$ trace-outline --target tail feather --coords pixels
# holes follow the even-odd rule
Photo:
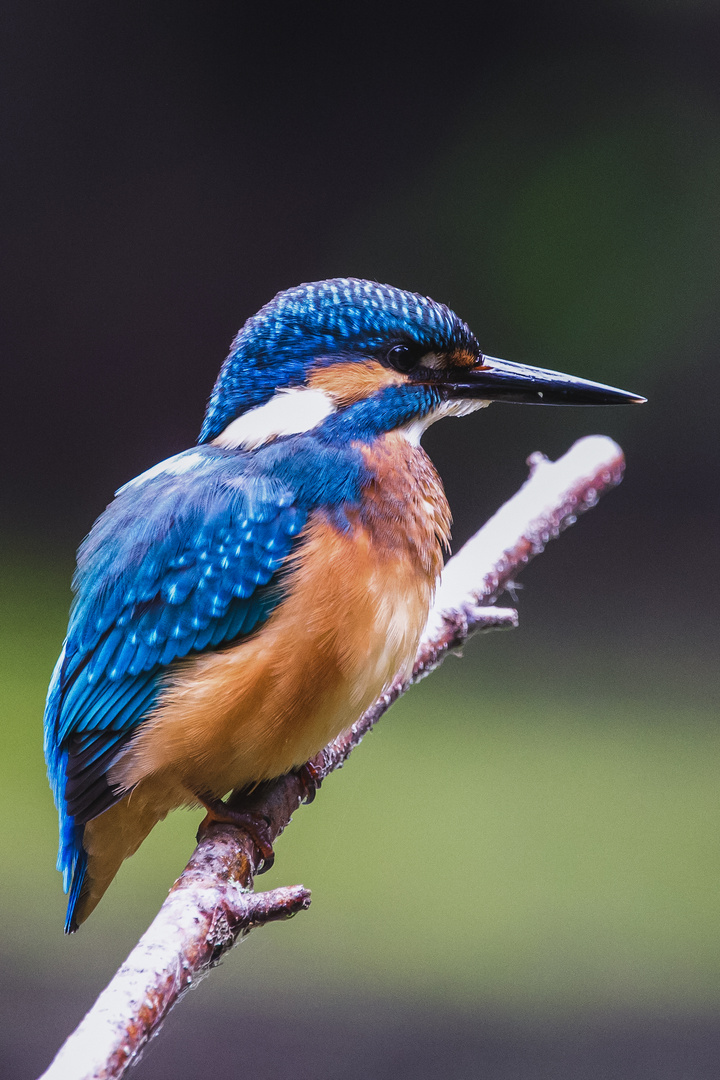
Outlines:
[[[66,665],[66,649],[65,645],[53,673],[46,704],[44,720],[44,745],[48,774],[59,816],[59,842],[57,868],[62,873],[64,891],[69,894],[64,932],[73,934],[94,909],[125,859],[134,853],[156,823],[167,815],[169,810],[188,801],[188,793],[181,788],[171,787],[155,778],[143,781],[128,795],[85,823],[68,811],[68,749],[58,735],[58,722]]]
[[[72,883],[69,896],[64,930],[66,934],[72,934],[78,929],[79,923],[76,917],[76,910],[86,879],[88,858],[85,849],[81,847],[75,862],[72,877]]]
[[[102,897],[118,871],[123,861],[134,853],[157,822],[163,819],[170,810],[188,801],[187,792],[168,785],[154,777],[140,783],[117,803],[83,826],[80,844],[73,870],[65,929],[67,933],[73,933],[87,919]]]
[[[59,839],[57,869],[63,874],[63,886],[65,893],[70,892],[65,928],[67,934],[76,928],[74,913],[86,874],[87,856],[83,846],[84,827],[66,810],[65,792],[68,755],[57,739],[57,724],[62,692],[63,673],[65,668],[67,643],[65,643],[55,667],[49,688],[44,715],[44,749],[48,775],[59,817]]]

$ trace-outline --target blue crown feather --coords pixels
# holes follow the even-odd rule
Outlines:
[[[268,401],[278,387],[299,386],[304,382],[309,364],[317,358],[349,352],[364,354],[372,353],[394,339],[409,340],[430,348],[446,349],[461,348],[477,349],[477,341],[467,325],[448,307],[422,295],[361,279],[338,278],[298,286],[280,293],[244,324],[235,339],[212,392],[199,439],[200,443],[213,440],[239,413]]]

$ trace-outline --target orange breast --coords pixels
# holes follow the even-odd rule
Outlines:
[[[208,792],[219,796],[236,787],[281,774],[301,764],[360,716],[398,671],[410,670],[427,616],[449,531],[449,514],[440,483],[427,457],[399,436],[389,436],[364,451],[370,471],[362,512],[352,513],[350,532],[340,532],[321,511],[315,514],[306,529],[289,576],[287,596],[255,635],[228,650],[198,657],[174,666],[157,709],[114,769],[112,779],[128,788],[151,776],[177,793],[174,802],[190,801],[193,793]]]

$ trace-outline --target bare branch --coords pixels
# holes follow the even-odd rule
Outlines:
[[[205,834],[152,924],[75,1032],[70,1036],[41,1080],[107,1080],[120,1077],[161,1025],[171,1007],[193,983],[206,974],[237,941],[255,927],[290,916],[310,905],[310,893],[302,885],[256,894],[250,890],[263,863],[250,834],[235,826],[214,824]],[[534,555],[621,480],[625,462],[621,450],[610,438],[595,436],[580,440],[555,464],[539,453],[527,460],[531,470],[528,481],[447,564],[409,681],[395,680],[354,726],[327,746],[302,771],[259,786],[250,797],[233,797],[232,806],[262,816],[273,840],[285,829],[301,802],[310,801],[325,777],[343,765],[352,750],[408,686],[424,677],[475,632],[517,626],[517,612],[491,605]]]

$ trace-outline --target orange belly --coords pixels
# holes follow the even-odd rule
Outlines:
[[[409,446],[400,435],[392,435],[363,450],[372,478],[365,492],[364,516],[350,514],[351,530],[340,533],[320,511],[311,520],[289,571],[286,596],[255,635],[224,651],[198,656],[171,666],[159,703],[109,774],[111,782],[129,790],[120,802],[86,825],[83,842],[88,858],[87,877],[76,912],[79,923],[92,911],[124,859],[134,852],[153,826],[176,806],[197,804],[197,795],[217,795],[283,774],[305,762],[333,738],[354,723],[398,672],[410,672],[442,563],[442,545],[447,543],[450,515],[436,474],[422,451]]]
[[[289,594],[255,636],[226,651],[197,657],[174,668],[158,706],[111,774],[112,781],[129,788],[152,775],[185,794],[210,793],[219,796],[250,783],[280,775],[303,763],[360,716],[398,671],[409,672],[427,616],[435,581],[403,551],[377,550],[369,530],[356,524],[351,534],[340,533],[320,514],[311,522],[292,573]]]

